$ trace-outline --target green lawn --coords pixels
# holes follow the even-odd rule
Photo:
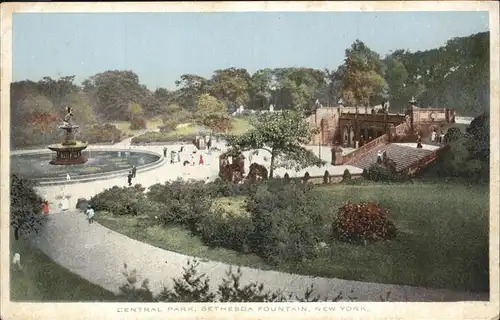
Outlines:
[[[252,127],[247,118],[231,118],[232,125],[231,134],[239,135],[244,133],[248,131]],[[196,132],[196,126],[191,123],[185,123],[177,126],[176,130],[169,132],[164,135],[168,136],[185,136],[194,135]]]
[[[10,242],[11,252],[11,260],[15,252],[20,253],[21,257],[22,270],[11,268],[10,275],[10,300],[16,302],[24,302],[73,301],[77,302],[84,301],[103,301],[105,302],[118,301],[114,294],[100,287],[89,282],[57,264],[53,261],[41,251],[28,245],[22,240],[16,241],[12,239]]]
[[[128,121],[115,121],[110,123],[114,125],[124,133],[127,134],[134,133],[142,130],[131,130],[130,127],[130,122]],[[147,120],[147,129],[155,129],[159,126],[161,126],[162,122],[160,119],[151,119]]]
[[[417,182],[413,184],[380,184],[346,185],[342,184],[322,186],[316,188],[321,200],[327,202],[334,212],[345,202],[375,201],[389,209],[392,219],[400,232],[395,240],[360,246],[346,244],[331,240],[331,245],[323,250],[317,259],[300,264],[272,266],[274,269],[295,273],[373,282],[414,285],[428,287],[476,291],[488,291],[488,190],[487,186],[469,188],[460,184],[428,183]],[[209,248],[183,228],[173,227],[165,228],[154,226],[144,218],[114,217],[108,214],[97,214],[99,222],[108,227],[135,239],[163,248],[203,258],[235,264],[268,269],[269,265],[255,255],[244,255],[232,250]],[[242,198],[238,197],[233,200],[229,198],[218,200],[219,204],[230,203],[236,215],[241,208]]]
[[[240,135],[245,133],[252,128],[252,126],[247,118],[233,118],[232,121],[233,129],[232,127],[231,133],[236,135]]]

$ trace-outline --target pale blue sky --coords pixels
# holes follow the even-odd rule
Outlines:
[[[13,20],[13,81],[26,79],[37,80],[44,76],[56,77],[76,74],[77,83],[96,73],[114,69],[131,70],[137,73],[142,83],[153,89],[157,87],[175,88],[174,82],[181,74],[192,73],[208,77],[215,69],[231,67],[246,68],[252,73],[261,68],[292,67],[335,68],[342,63],[346,49],[358,38],[383,56],[396,49],[424,50],[441,46],[450,38],[467,35],[488,30],[488,12],[482,12],[296,12],[286,12],[250,13],[93,13],[89,14],[71,13],[31,13],[15,14]]]

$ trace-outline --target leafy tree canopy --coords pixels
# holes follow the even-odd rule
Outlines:
[[[274,170],[279,166],[286,167],[293,167],[300,169],[313,165],[321,165],[324,163],[311,151],[302,146],[306,144],[311,140],[313,135],[317,133],[317,130],[311,128],[308,123],[304,120],[303,114],[303,110],[292,109],[283,111],[278,113],[265,113],[252,120],[253,128],[243,135],[227,137],[228,145],[234,149],[239,151],[243,151],[251,149],[260,149],[269,153],[271,158],[271,163],[269,175],[272,179]]]

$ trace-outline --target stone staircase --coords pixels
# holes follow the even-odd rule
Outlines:
[[[377,148],[370,150],[360,157],[348,164],[362,169],[368,169],[372,165],[376,163],[377,159],[377,151],[382,151],[380,152],[386,151],[388,157],[393,160],[396,164],[396,171],[399,172],[407,168],[412,164],[422,159],[434,151],[423,149],[419,149],[407,146],[403,146],[389,143],[390,144],[382,145]]]

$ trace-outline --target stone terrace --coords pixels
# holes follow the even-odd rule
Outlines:
[[[437,146],[423,145],[422,149],[416,149],[416,143],[393,143],[384,145],[369,151],[357,160],[354,161],[349,165],[363,169],[367,169],[377,161],[377,151],[386,151],[389,158],[396,162],[396,170],[400,171],[407,167],[411,164],[429,154],[438,147]]]

